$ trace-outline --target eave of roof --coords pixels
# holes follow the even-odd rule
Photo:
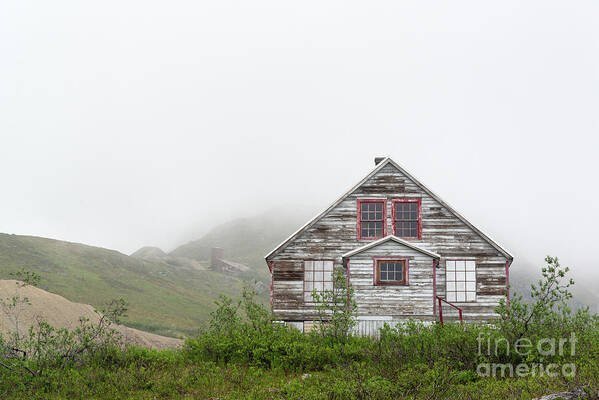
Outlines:
[[[444,207],[460,220],[511,262],[513,260],[513,256],[501,246],[467,220],[452,207],[415,178],[402,167],[387,156],[383,161],[382,161],[365,177],[344,194],[326,209],[313,218],[282,242],[264,257],[267,260],[281,251],[291,242],[301,235],[305,231],[315,224],[321,218],[338,205],[347,197],[388,164],[392,165],[430,196]]]
[[[392,241],[398,244],[409,248],[419,252],[435,259],[440,259],[440,255],[417,246],[410,242],[402,239],[398,237],[391,235],[387,236],[372,242],[353,250],[343,254],[342,258],[348,258],[370,249],[376,247],[389,241]]]

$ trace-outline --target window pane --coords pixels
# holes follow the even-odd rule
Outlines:
[[[476,283],[474,282],[467,282],[466,285],[466,290],[471,292],[475,292],[476,290]]]
[[[361,203],[361,212],[363,216],[367,211],[368,213],[368,203]]]
[[[447,272],[446,275],[446,283],[453,282],[455,283],[455,272],[451,271],[453,272]]]
[[[366,222],[361,222],[361,227],[362,235],[364,236],[368,228],[368,223]]]
[[[447,292],[446,299],[447,297],[447,301],[451,302],[456,301],[456,293],[454,292]]]
[[[446,263],[446,267],[447,271],[454,271],[455,269],[455,261],[449,260],[447,260]]]
[[[313,282],[309,281],[311,282],[305,282],[304,290],[307,291],[311,292],[313,290],[314,286],[313,287]]]
[[[322,291],[324,288],[324,286],[323,282],[316,282],[315,280],[314,284],[314,288],[318,291]]]
[[[326,281],[332,281],[332,272],[330,271],[325,271],[324,273],[323,280]]]
[[[475,293],[473,292],[467,292],[466,295],[466,300],[469,301],[475,301],[476,297]]]
[[[313,261],[305,261],[304,266],[305,271],[312,271],[313,267]]]
[[[306,282],[312,282],[313,280],[313,272],[311,271],[306,271],[304,275],[304,278]]]
[[[456,290],[456,286],[455,282],[449,282],[448,280],[447,285],[447,291],[454,291]]]
[[[475,269],[475,261],[466,261],[466,270],[469,271],[474,271]]]
[[[456,281],[465,281],[465,272],[457,271],[456,272]]]
[[[471,281],[475,281],[475,272],[466,272],[466,280]]]
[[[323,281],[324,277],[323,275],[323,271],[315,271],[314,274],[314,281]]]
[[[403,281],[403,275],[401,270],[396,270],[395,273],[395,280],[398,281]]]
[[[457,261],[455,261],[456,265],[456,271],[464,271],[465,269],[465,261],[461,260]]]
[[[460,281],[456,282],[456,290],[459,291],[465,291],[465,282],[458,282]]]
[[[463,292],[457,292],[456,295],[456,300],[457,302],[461,302],[465,301],[465,293]]]
[[[325,282],[324,285],[324,289],[327,290],[332,290],[333,288],[333,283],[331,282]]]
[[[382,230],[383,226],[382,222],[374,222],[372,226],[373,226],[374,230],[374,236],[381,236],[382,234]]]

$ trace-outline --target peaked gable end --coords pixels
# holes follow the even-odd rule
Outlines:
[[[324,211],[311,220],[285,240],[264,258],[268,261],[282,252],[290,245],[326,217],[341,219],[345,217],[345,224],[338,228],[340,234],[350,235],[346,238],[356,241],[355,232],[351,235],[348,231],[356,228],[355,208],[352,209],[350,197],[369,197],[381,199],[386,199],[399,193],[403,196],[415,197],[424,194],[430,201],[429,213],[438,211],[440,218],[450,216],[460,225],[475,234],[477,238],[490,246],[507,259],[511,261],[512,257],[509,253],[474,226],[451,207],[399,165],[389,158],[385,158],[365,177]],[[446,215],[442,215],[442,209],[446,210]],[[353,217],[348,214],[353,211]]]

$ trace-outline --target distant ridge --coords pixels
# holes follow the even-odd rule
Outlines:
[[[301,226],[311,216],[303,211],[298,213],[282,210],[274,210],[252,217],[236,219],[218,226],[213,229],[201,238],[180,246],[168,254],[177,257],[182,257],[208,263],[210,262],[211,248],[218,247],[225,249],[226,259],[248,266],[259,277],[263,280],[269,279],[269,273],[264,260],[264,255]]]
[[[164,251],[157,247],[146,246],[141,248],[135,252],[131,254],[131,257],[142,259],[160,259],[164,258],[168,256]]]

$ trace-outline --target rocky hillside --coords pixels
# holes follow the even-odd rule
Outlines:
[[[12,297],[16,293],[23,298],[27,298],[30,304],[23,305],[17,319],[21,334],[28,331],[31,326],[35,327],[38,317],[47,322],[56,329],[65,328],[71,330],[79,326],[79,318],[87,318],[91,324],[97,324],[100,316],[91,305],[76,303],[72,302],[61,296],[43,290],[33,286],[25,286],[17,285],[18,281],[10,280],[0,280],[0,292],[4,301],[5,297]],[[123,343],[158,349],[181,346],[184,342],[179,339],[161,336],[120,325],[112,325],[122,337]],[[15,331],[14,313],[4,309],[0,315],[0,333],[5,335]]]

